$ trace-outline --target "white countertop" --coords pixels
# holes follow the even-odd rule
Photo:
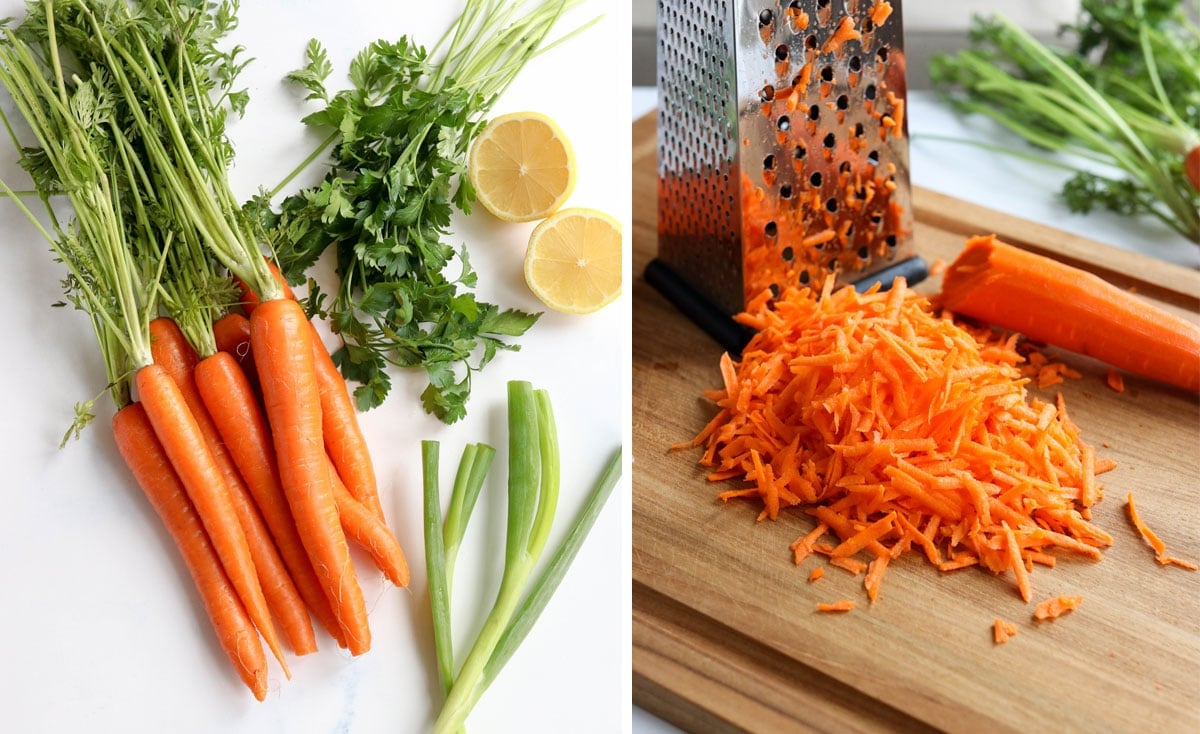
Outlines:
[[[16,209],[1,199],[0,308],[10,314],[3,430],[6,463],[0,519],[1,626],[6,632],[0,676],[0,731],[29,733],[365,734],[428,731],[436,711],[437,693],[422,538],[420,440],[440,439],[444,500],[463,444],[490,441],[499,450],[459,559],[453,607],[457,649],[462,656],[494,597],[500,558],[487,551],[503,545],[506,468],[505,381],[525,378],[552,394],[564,466],[558,517],[550,547],[562,536],[609,455],[627,434],[629,295],[596,314],[580,317],[547,312],[523,339],[519,353],[503,352],[476,377],[466,419],[450,427],[425,414],[419,404],[423,373],[394,371],[394,390],[385,405],[360,417],[380,480],[383,507],[414,571],[409,589],[396,589],[357,556],[374,639],[371,651],[354,659],[318,631],[318,654],[290,659],[290,682],[272,660],[267,700],[258,704],[240,682],[221,651],[178,553],[117,454],[109,426],[113,408],[105,396],[97,404],[97,420],[78,441],[57,449],[77,401],[89,399],[103,389],[103,372],[86,318],[76,311],[53,308],[64,272]],[[625,474],[560,588],[533,631],[467,720],[471,732],[615,732],[628,715],[629,542],[628,451]],[[305,42],[315,35],[327,45],[336,71],[331,87],[340,89],[349,57],[374,39],[409,35],[430,46],[462,4],[260,0],[242,4],[237,39],[255,59],[242,78],[252,97],[247,115],[231,128],[239,152],[232,180],[239,196],[273,185],[311,150],[316,140],[298,121],[308,108],[281,77],[302,63]],[[561,30],[607,12],[601,24],[531,63],[492,111],[540,110],[555,118],[574,143],[580,176],[569,205],[608,210],[629,226],[627,79],[597,75],[586,85],[577,84],[575,58],[598,58],[628,42],[628,12],[590,1],[562,17]],[[472,217],[454,217],[452,243],[466,243],[479,277],[479,297],[506,307],[543,310],[521,278],[524,246],[533,225],[505,225],[478,208]],[[0,176],[19,189],[28,184],[10,145],[0,145]],[[0,16],[22,16],[23,2],[3,0]],[[595,98],[621,100],[621,105],[595,105]],[[300,185],[320,177],[315,167]]]
[[[1100,211],[1084,215],[1072,214],[1055,198],[1068,174],[1057,168],[1037,165],[1028,161],[959,142],[949,142],[932,136],[1020,146],[1022,142],[986,120],[963,120],[929,92],[910,90],[907,99],[912,183],[1102,242],[1192,268],[1200,267],[1200,247],[1156,222],[1137,221]],[[673,734],[681,730],[635,706],[632,718],[632,734]],[[656,89],[639,87],[632,89],[632,111],[634,121],[657,108]]]

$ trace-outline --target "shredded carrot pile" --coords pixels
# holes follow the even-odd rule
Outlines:
[[[999,618],[995,618],[993,626],[993,636],[995,644],[1003,644],[1018,633],[1018,628],[1015,624],[1006,621]]]
[[[1135,506],[1132,493],[1128,493],[1127,498],[1127,508],[1131,522],[1141,535],[1154,550],[1157,562],[1163,565],[1175,565],[1195,572],[1199,568],[1195,563],[1166,555],[1165,544],[1144,522],[1140,517]]]
[[[704,446],[700,464],[710,468],[709,480],[744,479],[750,486],[719,492],[719,499],[745,498],[761,504],[759,519],[775,519],[784,508],[799,507],[818,521],[814,530],[791,545],[796,564],[815,552],[855,574],[866,571],[864,586],[873,602],[889,562],[912,549],[943,571],[978,565],[998,574],[1010,572],[1023,599],[1030,601],[1033,564],[1052,565],[1055,547],[1096,560],[1112,538],[1080,514],[1102,497],[1096,476],[1115,464],[1098,460],[1066,413],[1061,395],[1055,405],[1027,395],[1014,335],[1002,343],[981,344],[972,334],[933,312],[928,300],[897,280],[890,291],[835,289],[829,279],[819,295],[807,289],[789,289],[771,303],[766,293],[737,318],[757,331],[738,363],[725,354],[719,363],[724,387],[704,393],[720,410],[691,442],[674,447]],[[835,543],[821,541],[832,532]]]
[[[1078,607],[1079,603],[1083,600],[1083,596],[1068,596],[1062,595],[1043,601],[1036,605],[1033,617],[1039,620],[1055,619],[1065,613],[1072,611]]]

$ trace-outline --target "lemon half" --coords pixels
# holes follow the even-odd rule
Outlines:
[[[612,302],[621,293],[622,277],[622,235],[620,223],[610,215],[592,209],[570,208],[561,210],[538,225],[531,235],[524,262],[524,275],[529,288],[547,307],[562,312],[578,314],[591,313]]]
[[[575,185],[575,161],[571,146],[566,136],[554,121],[540,112],[517,112],[491,119],[476,139],[471,149],[468,162],[468,175],[480,203],[497,218],[513,222],[527,222],[543,218],[553,213],[567,200]]]

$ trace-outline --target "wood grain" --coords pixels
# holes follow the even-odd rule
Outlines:
[[[1035,731],[1051,725],[1058,731],[1200,731],[1200,574],[1159,566],[1128,523],[1125,493],[1134,492],[1140,511],[1176,556],[1200,560],[1200,407],[1195,396],[1127,376],[1122,395],[1104,386],[1105,366],[1073,355],[1059,355],[1084,375],[1059,386],[1085,438],[1119,466],[1104,476],[1105,498],[1094,510],[1094,521],[1116,538],[1099,563],[1062,556],[1054,569],[1039,568],[1032,574],[1035,602],[1059,594],[1084,594],[1080,609],[1056,621],[1036,623],[1008,579],[976,569],[941,574],[912,553],[891,564],[877,603],[869,605],[859,579],[833,568],[819,582],[806,582],[815,558],[793,566],[787,544],[813,527],[808,515],[786,511],[777,522],[754,522],[758,509],[742,503],[721,504],[691,451],[667,452],[666,446],[691,438],[714,412],[700,391],[719,386],[719,348],[638,277],[634,285],[633,354],[633,666],[635,702],[686,729],[709,731]],[[1082,266],[1200,323],[1200,274],[1060,232],[919,188],[914,193],[918,250],[927,260],[952,259],[968,235],[993,231],[1008,241]],[[633,268],[638,275],[655,253],[654,120],[648,116],[633,125]],[[990,625],[996,616],[1017,623],[1020,633],[1003,647],[991,644]],[[855,598],[857,610],[844,615],[819,615],[817,602]],[[936,291],[936,277],[920,287]]]

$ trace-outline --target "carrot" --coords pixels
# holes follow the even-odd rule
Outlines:
[[[1125,388],[1122,376],[1118,372],[1111,368],[1108,369],[1106,377],[1106,382],[1107,386],[1116,392],[1123,393]]]
[[[367,624],[365,602],[351,561],[345,536],[340,525],[335,497],[326,468],[322,436],[322,416],[313,357],[312,329],[302,308],[293,299],[277,298],[260,302],[251,313],[251,340],[284,491],[305,548],[341,627],[350,652],[357,656],[370,648],[370,631]]]
[[[1023,333],[1030,338],[1099,359],[1115,367],[1194,392],[1200,391],[1200,327],[1159,309],[1085,271],[1008,245],[991,236],[972,238],[945,274],[940,301],[950,311]]]
[[[818,580],[824,576],[824,567],[820,566],[816,566],[810,573],[808,577],[808,580],[810,583]]]
[[[353,540],[370,555],[378,569],[396,586],[405,587],[409,582],[409,568],[404,554],[399,544],[387,528],[369,509],[350,494],[331,463],[327,463],[330,480],[333,489],[342,527],[347,537]]]
[[[821,612],[847,612],[853,610],[855,603],[853,600],[843,599],[838,601],[830,603],[817,603],[817,610]]]
[[[1035,619],[1042,620],[1055,619],[1068,612],[1072,611],[1078,607],[1079,603],[1083,600],[1083,596],[1072,596],[1060,595],[1037,604],[1033,615]]]
[[[161,365],[151,364],[137,370],[135,383],[141,402],[158,438],[192,501],[231,582],[249,615],[283,668],[287,671],[247,540],[222,471],[214,459],[204,436],[176,383]]]
[[[993,634],[994,644],[1003,644],[1018,633],[1018,629],[1016,625],[997,617],[994,619],[993,628]]]
[[[1166,555],[1165,544],[1144,522],[1140,517],[1135,505],[1132,493],[1127,493],[1127,509],[1131,522],[1145,541],[1150,545],[1155,552],[1156,561],[1163,565],[1175,565],[1195,572],[1199,567],[1195,563]]]
[[[261,394],[257,373],[250,348],[250,321],[240,313],[229,313],[213,323],[213,333],[217,350],[233,355],[242,368],[245,375],[248,380],[255,395]]]
[[[986,329],[967,330],[935,311],[931,303],[897,279],[889,291],[834,288],[830,278],[819,292],[793,287],[755,303],[736,320],[756,331],[737,363],[724,354],[718,364],[721,388],[704,392],[717,410],[690,445],[704,449],[699,461],[714,477],[742,479],[751,486],[719,491],[720,499],[760,502],[764,518],[773,518],[797,507],[820,523],[790,546],[796,564],[814,552],[829,556],[829,564],[860,575],[869,599],[877,599],[889,562],[914,550],[943,572],[977,565],[997,574],[1012,570],[1023,599],[1032,598],[1032,564],[1051,565],[1055,548],[1097,560],[1113,539],[1082,515],[1103,496],[1097,476],[1112,463],[1097,457],[1068,416],[1061,395],[1053,404],[1027,394],[1016,337]],[[830,530],[839,537],[836,545],[819,542]],[[856,557],[870,554],[869,565]]]
[[[191,501],[140,403],[131,403],[114,414],[112,428],[118,449],[135,479],[173,539],[188,569],[223,650],[255,697],[262,702],[267,693],[267,665],[258,633],[232,585]]]
[[[384,516],[377,489],[375,474],[366,441],[359,426],[355,408],[350,398],[346,384],[326,349],[318,338],[315,326],[312,330],[313,357],[319,394],[325,448],[342,481],[352,496],[361,502],[383,523]]]
[[[241,474],[228,448],[240,440],[237,434],[223,437],[197,385],[196,370],[208,360],[197,361],[197,355],[176,323],[168,318],[157,318],[150,323],[152,355],[156,363],[166,370],[176,384],[207,445],[213,459],[223,476],[227,493],[242,529],[269,609],[279,622],[294,652],[299,656],[317,651],[310,619],[304,604]]]
[[[233,279],[240,289],[243,296],[242,307],[247,317],[251,317],[253,311],[260,302],[258,294],[243,280],[235,276]],[[265,262],[271,277],[282,292],[284,298],[294,300],[296,296],[274,262],[264,257]]]
[[[1196,145],[1185,158],[1184,165],[1185,172],[1188,179],[1194,188],[1200,191],[1200,145]]]
[[[341,646],[345,647],[344,637],[302,543],[281,485],[270,430],[244,370],[229,352],[219,352],[199,363],[195,371],[195,383],[208,410],[263,518],[287,569],[304,604]]]
[[[359,426],[355,409],[344,381],[314,326],[312,330],[313,357],[315,365],[322,412],[322,426],[326,449],[343,482],[354,497],[365,504],[381,522],[385,521],[378,494],[376,480],[366,441]],[[283,290],[285,298],[294,299],[294,294],[273,263],[268,263],[272,275]],[[251,313],[258,301],[257,296],[241,283],[247,311]]]

